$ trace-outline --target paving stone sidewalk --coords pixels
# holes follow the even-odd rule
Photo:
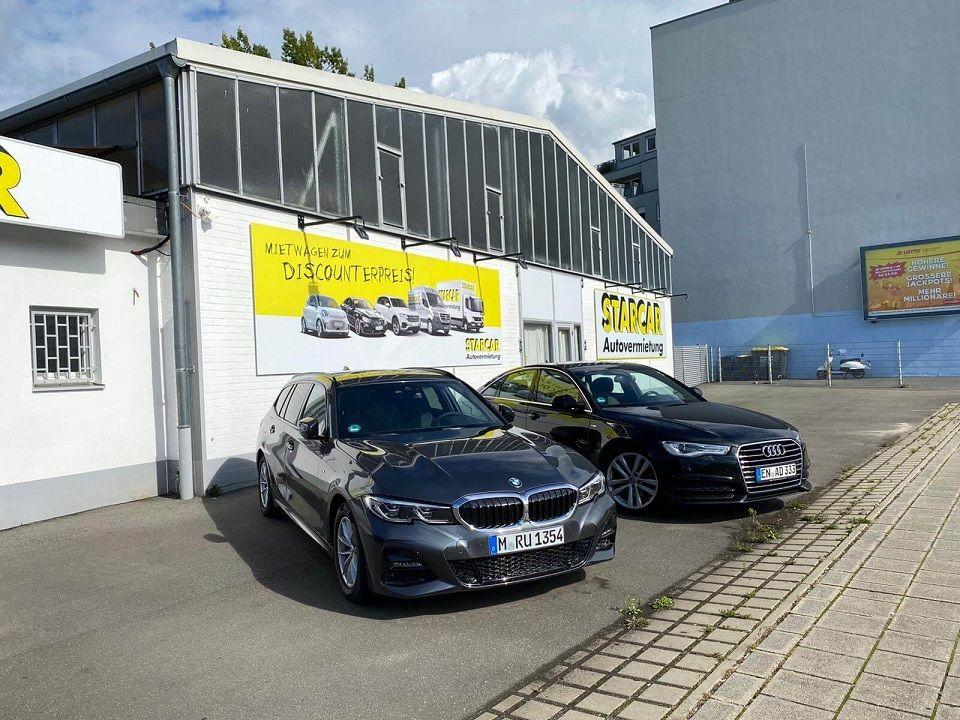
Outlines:
[[[925,717],[960,720],[960,662],[956,659],[960,612],[960,404],[948,404],[895,445],[881,451],[816,497],[797,524],[771,539],[738,546],[744,552],[712,562],[669,593],[673,606],[653,612],[643,628],[627,629],[617,624],[540,672],[531,682],[470,715],[470,720],[658,720],[665,718],[704,720],[907,718]],[[763,525],[755,525],[754,541],[765,531]]]

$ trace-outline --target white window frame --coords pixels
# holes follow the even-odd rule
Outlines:
[[[100,353],[98,329],[98,313],[97,309],[41,306],[30,306],[30,349],[33,389],[43,391],[61,389],[90,389],[103,387],[100,365]],[[60,358],[63,347],[60,341],[60,328],[66,329],[67,335],[66,349],[67,355],[65,366],[61,366]],[[77,333],[69,333],[70,318],[77,318]],[[38,366],[37,355],[41,349],[47,362],[42,368]],[[54,317],[54,330],[52,334],[48,330],[47,317]],[[43,329],[43,344],[37,342],[36,331],[38,327]],[[71,348],[71,340],[75,340],[75,353]],[[76,361],[76,370],[71,369],[72,361]]]

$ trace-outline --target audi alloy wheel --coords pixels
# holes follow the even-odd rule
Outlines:
[[[606,469],[606,479],[608,490],[619,507],[634,512],[646,509],[657,499],[659,487],[658,479],[652,463],[644,456],[638,452],[628,451],[615,456]]]

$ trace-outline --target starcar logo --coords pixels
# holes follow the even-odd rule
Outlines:
[[[0,211],[9,216],[27,219],[29,217],[10,191],[21,182],[21,169],[19,163],[10,153],[0,146]]]
[[[762,448],[762,452],[765,457],[772,458],[781,456],[785,454],[785,450],[781,444],[775,444],[771,445],[767,445]]]

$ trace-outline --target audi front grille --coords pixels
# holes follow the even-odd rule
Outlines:
[[[572,488],[557,488],[531,494],[528,499],[528,517],[533,522],[545,522],[568,515],[575,508],[578,496],[578,492]]]
[[[800,485],[802,481],[803,465],[803,454],[802,447],[797,441],[790,439],[781,439],[742,445],[738,450],[737,455],[746,489],[749,494],[762,495],[786,490]],[[798,472],[794,477],[770,480],[761,483],[756,480],[756,468],[787,464],[796,463]],[[777,454],[764,454],[764,448],[779,446],[782,451]]]

